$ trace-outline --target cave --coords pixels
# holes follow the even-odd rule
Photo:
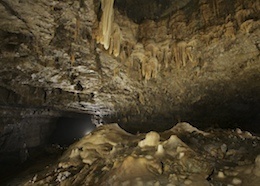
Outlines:
[[[0,185],[109,185],[113,186],[136,185],[176,186],[181,185],[203,186],[212,185],[231,185],[258,186],[260,182],[260,42],[260,0],[254,0],[74,0],[53,1],[0,0],[0,119]]]

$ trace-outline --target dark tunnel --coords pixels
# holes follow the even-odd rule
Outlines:
[[[91,116],[87,115],[82,115],[84,116],[74,117],[70,117],[66,116],[58,118],[55,129],[54,130],[50,137],[49,142],[51,144],[56,144],[62,146],[68,146],[74,142],[81,138],[85,135],[91,132],[95,127],[95,126],[91,121]]]

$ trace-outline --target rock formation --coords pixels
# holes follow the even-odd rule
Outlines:
[[[29,180],[24,179],[20,184],[27,185],[107,185],[119,186],[123,185],[128,186],[136,185],[141,186],[157,186],[190,185],[194,186],[223,185],[243,185],[258,186],[260,179],[259,153],[260,149],[259,144],[260,138],[238,129],[235,131],[221,131],[213,130],[209,132],[201,131],[187,123],[179,123],[169,130],[159,133],[152,131],[146,134],[131,135],[123,130],[116,124],[105,125],[100,127],[95,131],[81,139],[80,141],[72,145],[63,155],[57,163],[31,176]],[[246,149],[242,148],[247,145]],[[250,144],[253,140],[254,144]]]
[[[259,41],[260,29],[260,0],[166,0],[162,1],[150,0],[71,0],[58,1],[40,0],[35,1],[25,0],[0,0],[0,116],[0,153],[6,153],[6,149],[22,150],[24,146],[22,141],[36,141],[27,144],[27,148],[38,146],[45,143],[53,129],[52,123],[59,117],[66,115],[84,114],[91,115],[95,124],[118,123],[122,128],[132,132],[163,131],[172,127],[178,122],[186,121],[201,129],[213,127],[230,128],[239,128],[259,133],[260,85]],[[164,146],[159,146],[158,153],[164,152]],[[33,125],[38,121],[40,126]],[[27,133],[38,135],[36,137]]]

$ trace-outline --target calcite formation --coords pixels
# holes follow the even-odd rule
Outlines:
[[[99,27],[99,35],[97,38],[97,42],[98,42],[105,46],[104,47],[105,49],[109,49],[110,43],[111,35],[113,31],[114,21],[114,9],[113,4],[114,6],[114,0],[103,0],[101,1],[102,11],[103,12],[102,14],[101,21]]]
[[[260,160],[260,138],[252,135],[239,129],[231,131],[225,130],[220,131],[214,130],[205,132],[193,127],[187,123],[178,123],[177,125],[166,131],[159,133],[152,131],[146,134],[142,133],[134,135],[126,132],[116,124],[111,124],[98,127],[97,129],[69,147],[56,164],[32,176],[30,180],[23,180],[22,184],[27,185],[94,185],[133,186],[131,185],[145,186],[149,185],[154,186],[173,186],[190,185],[194,186],[221,185],[244,185],[257,186],[260,181],[260,168],[259,164]]]

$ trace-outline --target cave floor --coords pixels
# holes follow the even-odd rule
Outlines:
[[[11,164],[9,163],[10,161],[1,167],[0,172],[0,185],[9,185],[11,186],[16,185],[20,185],[21,181],[22,183],[24,179],[30,179],[32,175],[34,175],[52,165],[56,165],[57,159],[61,156],[64,151],[64,149],[57,145],[45,145],[47,146],[42,146],[35,148],[28,149],[28,158],[25,162],[21,163],[20,164],[20,159],[19,161],[15,161]],[[13,153],[17,156],[17,152]]]
[[[44,157],[44,160],[40,159],[31,167],[19,174],[6,185],[114,185],[158,185],[174,185],[178,186],[187,185],[197,186],[210,185],[238,185],[257,186],[260,182],[260,137],[239,129],[233,130],[215,129],[202,131],[194,127],[187,123],[180,123],[169,130],[159,133],[152,131],[148,133],[132,134],[128,133],[122,129],[116,124],[104,125],[99,127],[92,132],[73,144],[58,158],[54,156]],[[50,149],[45,149],[49,152],[55,153],[55,148]]]

